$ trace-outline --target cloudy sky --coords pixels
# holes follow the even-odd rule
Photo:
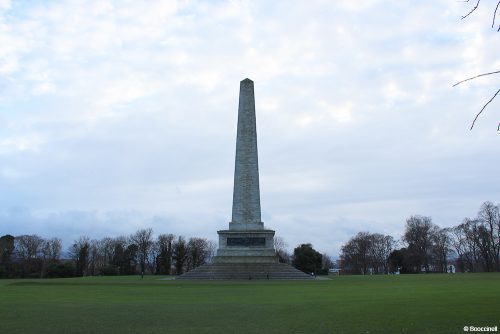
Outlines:
[[[343,242],[360,230],[401,236],[406,218],[414,214],[428,215],[441,227],[456,225],[474,214],[485,200],[498,201],[500,100],[493,101],[481,116],[472,132],[468,130],[475,115],[500,86],[499,77],[486,77],[452,88],[452,84],[471,75],[500,69],[500,34],[490,27],[495,3],[482,3],[476,12],[465,20],[460,19],[474,4],[451,0],[279,1],[33,1],[0,0],[0,234],[32,234],[63,239],[66,246],[81,234],[96,238],[131,234],[139,228],[152,227],[155,232],[217,239],[216,230],[227,228],[231,211],[239,81],[247,77],[255,82],[262,216],[267,227],[275,229],[291,247],[308,241],[318,250],[336,256]]]

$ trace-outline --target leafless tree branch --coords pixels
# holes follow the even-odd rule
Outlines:
[[[462,15],[462,19],[464,19],[474,12],[478,7],[481,0],[478,0],[476,4],[471,10],[470,12],[463,16]],[[464,1],[467,2],[469,1]]]
[[[477,113],[472,123],[470,130],[472,130],[474,126],[476,121],[480,115],[485,109],[488,105],[490,103],[493,101],[500,91],[500,88],[487,103],[483,105],[482,109]],[[499,74],[500,71],[495,71],[493,72],[485,73],[474,76],[460,81],[451,86],[454,87],[460,84],[477,78],[494,74]],[[500,7],[500,0],[498,0],[493,14],[492,23],[492,28],[495,28],[495,23],[499,7]],[[475,6],[465,15],[460,18],[464,19],[471,15],[477,9],[479,5],[481,0],[477,0]],[[500,131],[500,121],[497,128],[497,131]],[[459,2],[468,2],[471,0],[464,0]],[[500,23],[497,31],[500,32]]]
[[[476,121],[479,116],[487,106],[497,95],[500,91],[500,88],[493,96],[483,107],[476,116],[471,126],[470,130],[472,130],[472,128],[473,128]]]
[[[500,4],[500,1],[498,1],[498,2],[495,9],[493,17],[492,28],[494,28],[496,16],[498,8]],[[500,27],[499,25],[499,29],[500,31]]]
[[[496,74],[500,73],[500,71],[495,71],[493,72],[492,72],[480,74],[476,76],[468,78],[454,84],[452,87],[454,87],[464,82],[475,79],[480,77],[489,75]]]

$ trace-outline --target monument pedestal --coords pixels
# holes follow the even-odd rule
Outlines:
[[[238,224],[230,223],[230,230],[221,230],[217,232],[219,236],[219,248],[216,255],[213,259],[214,263],[277,263],[278,259],[274,247],[273,240],[275,231],[262,229],[260,230],[242,230],[237,227]]]

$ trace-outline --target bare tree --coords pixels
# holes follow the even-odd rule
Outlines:
[[[396,243],[393,237],[376,233],[372,234],[368,232],[361,232],[350,239],[347,243],[342,246],[341,251],[342,269],[353,274],[365,274],[372,273],[376,274],[387,273],[389,272],[389,257]]]
[[[131,242],[138,246],[138,250],[139,262],[141,269],[141,273],[145,273],[146,263],[148,259],[148,254],[153,244],[153,232],[151,228],[146,229],[142,229],[138,230],[135,234],[131,235],[130,238]]]
[[[112,264],[115,246],[115,239],[114,239],[110,237],[106,237],[101,240],[101,245],[102,251],[103,261],[105,265],[110,265]]]
[[[89,274],[92,275],[102,274],[102,270],[107,266],[111,265],[110,254],[105,253],[110,251],[112,238],[105,238],[98,240],[91,240],[90,242],[88,268],[89,266]]]
[[[119,274],[123,275],[127,275],[136,274],[138,245],[133,243],[129,245],[128,238],[122,236],[114,238],[112,243],[113,245],[112,265],[118,269]]]
[[[361,274],[366,275],[372,267],[372,259],[371,255],[372,241],[372,235],[367,232],[359,232],[356,236],[352,237],[341,249],[341,257],[344,269],[353,273],[354,274]]]
[[[212,263],[213,258],[216,256],[218,245],[214,240],[208,240],[207,242],[207,246],[206,263]]]
[[[86,273],[90,276],[94,276],[96,275],[99,264],[99,257],[98,240],[92,239],[90,242],[88,260],[88,273]]]
[[[187,244],[188,251],[187,264],[187,270],[190,270],[204,264],[206,260],[208,251],[208,243],[206,239],[200,238],[190,238]]]
[[[457,227],[460,229],[464,239],[464,243],[466,251],[466,257],[470,265],[468,269],[471,271],[491,271],[494,266],[494,259],[491,252],[491,244],[489,234],[487,228],[477,219],[470,219],[466,218],[463,223]]]
[[[15,238],[15,252],[18,257],[23,260],[35,259],[39,257],[44,240],[37,235],[22,235]]]
[[[372,259],[372,266],[376,273],[389,273],[389,256],[394,248],[394,246],[397,244],[392,236],[379,234],[371,234],[371,241],[370,252]]]
[[[487,232],[489,242],[491,257],[495,264],[495,269],[500,272],[500,209],[498,205],[495,205],[491,202],[487,201],[482,204],[478,213],[478,221],[483,225]]]
[[[159,258],[160,250],[159,244],[155,241],[153,241],[150,248],[148,252],[146,263],[147,268],[151,274],[157,274],[156,270],[157,270],[158,267],[157,262]]]
[[[44,256],[47,260],[51,262],[55,262],[59,260],[61,255],[62,247],[62,240],[58,238],[50,238],[52,239],[45,240],[42,247],[42,252]]]
[[[408,250],[414,254],[419,261],[416,265],[418,271],[420,271],[418,267],[423,265],[426,272],[430,272],[430,265],[432,253],[433,239],[439,228],[433,224],[430,217],[415,215],[406,220],[406,227],[403,239],[408,246]]]
[[[489,238],[488,232],[484,225],[475,220],[474,231],[474,235],[476,244],[479,251],[481,263],[482,263],[484,271],[488,272],[492,271],[493,263],[493,259],[491,255],[491,244]]]
[[[85,236],[81,236],[78,240],[75,240],[74,244],[70,247],[69,252],[72,258],[74,259],[76,267],[76,276],[83,276],[88,275],[89,254],[90,250],[90,241],[89,237]]]
[[[42,263],[41,277],[43,278],[48,264],[52,263],[56,263],[59,259],[61,254],[62,247],[62,243],[61,239],[55,238],[51,238],[53,239],[44,240],[41,247]]]
[[[473,219],[465,218],[464,223],[460,226],[464,234],[468,252],[468,256],[471,262],[471,271],[475,271],[478,269],[478,265],[481,261],[481,253],[479,247],[479,239],[480,237],[478,233],[478,224],[477,220]]]
[[[324,253],[322,255],[322,268],[326,270],[333,268],[334,264],[331,258],[328,254]]]
[[[358,252],[358,247],[354,238],[352,238],[341,247],[341,254],[340,256],[342,269],[347,273],[354,274],[362,274],[362,270],[360,268]]]
[[[450,229],[450,241],[451,245],[457,254],[458,256],[458,262],[460,269],[460,271],[464,272],[469,271],[474,271],[474,259],[471,252],[469,247],[467,235],[465,229],[465,221],[464,223],[454,227]]]
[[[475,219],[466,218],[463,223],[451,229],[451,242],[458,255],[462,265],[462,270],[467,271],[475,271],[480,270],[487,271],[500,270],[500,207],[488,201],[482,204]]]
[[[290,264],[291,262],[291,255],[288,251],[288,245],[284,239],[280,236],[275,236],[273,241],[275,250],[281,263],[286,263]]]
[[[440,271],[444,273],[447,272],[448,266],[448,258],[450,254],[451,243],[450,234],[450,229],[439,229],[433,236],[433,250],[435,258],[435,262]]]
[[[39,276],[43,266],[43,261],[41,258],[41,251],[44,240],[40,237],[36,235],[23,235],[15,237],[14,244],[15,248],[14,255],[20,260],[21,264],[22,272],[21,274],[23,277],[28,276]]]

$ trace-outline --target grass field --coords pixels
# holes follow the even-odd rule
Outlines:
[[[500,326],[500,274],[458,274],[450,275],[348,276],[335,277],[331,279],[296,282],[262,281],[239,281],[212,282],[161,280],[157,277],[146,277],[142,280],[135,276],[119,277],[91,277],[68,279],[24,280],[0,280],[0,333],[231,333],[463,333],[463,326]]]

